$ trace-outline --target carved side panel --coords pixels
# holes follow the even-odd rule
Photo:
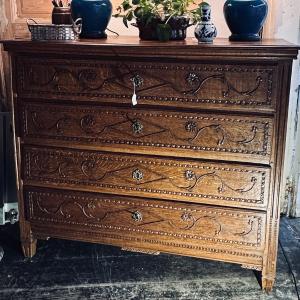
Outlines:
[[[190,202],[249,207],[265,207],[268,199],[269,173],[269,168],[247,167],[240,165],[184,161],[152,158],[133,155],[102,154],[98,152],[89,152],[58,150],[48,150],[44,148],[36,148],[24,147],[24,159],[23,176],[26,184],[33,184],[64,187],[73,187],[111,193],[120,193],[129,195],[144,196],[166,199],[192,201]]]
[[[255,162],[269,162],[270,156],[271,141],[273,129],[273,120],[270,118],[230,116],[218,115],[177,113],[154,111],[138,111],[130,109],[116,109],[101,107],[75,107],[51,105],[40,104],[24,103],[22,118],[23,135],[27,138],[39,138],[69,142],[77,142],[88,145],[109,145],[116,148],[131,148],[135,146],[148,148],[149,154],[153,153],[155,147],[161,153],[171,154],[184,152],[184,156],[216,158],[212,156],[225,160],[229,158],[249,161],[249,157]],[[139,150],[135,147],[134,152]]]
[[[263,249],[266,214],[248,211],[221,209],[203,206],[187,205],[181,205],[174,203],[159,201],[136,200],[123,198],[68,192],[51,192],[28,191],[25,198],[28,203],[30,220],[34,221],[85,227],[93,229],[117,232],[133,235],[151,235],[158,241],[165,238],[174,239],[179,243],[188,241],[202,243],[214,243],[228,247],[245,247],[259,249]]]
[[[273,83],[276,72],[275,67],[269,66],[264,68],[244,65],[239,66],[233,65],[213,65],[169,63],[129,62],[116,62],[84,61],[70,62],[65,60],[43,59],[24,59],[20,58],[18,62],[20,79],[18,89],[20,95],[34,97],[53,97],[66,100],[79,98],[87,100],[100,99],[104,101],[116,101],[130,104],[133,88],[133,78],[135,79],[138,98],[139,103],[177,106],[208,107],[221,107],[244,108],[255,107],[259,109],[274,110],[274,95],[275,91]],[[117,53],[111,53],[117,57]]]

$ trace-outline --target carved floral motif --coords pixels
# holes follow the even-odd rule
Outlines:
[[[219,80],[223,83],[226,88],[227,89],[222,91],[223,97],[225,98],[229,96],[231,91],[233,91],[238,94],[240,95],[249,97],[250,96],[258,89],[263,81],[262,77],[258,75],[255,79],[255,84],[252,89],[246,90],[238,90],[227,78],[225,73],[220,73],[205,77],[200,78],[202,77],[198,74],[194,73],[189,73],[186,78],[186,82],[191,86],[190,90],[183,92],[186,94],[197,94],[203,87],[206,82],[212,80]]]
[[[232,201],[239,202],[244,206],[250,203],[265,204],[266,183],[268,182],[269,174],[268,169],[242,168],[226,165],[222,166],[203,164],[181,163],[177,161],[162,159],[147,159],[137,156],[125,155],[121,157],[117,155],[107,155],[89,152],[58,150],[53,151],[39,148],[28,148],[25,152],[25,182],[45,182],[52,185],[58,184],[63,186],[76,184],[85,187],[103,188],[114,193],[118,190],[137,195],[145,193],[162,197],[176,196],[183,200],[191,198],[197,199],[198,197],[209,201],[219,199],[223,201]]]
[[[195,65],[191,68],[191,65],[157,64],[144,63],[140,62],[135,63],[115,62],[105,64],[100,62],[82,61],[70,66],[67,61],[47,60],[47,64],[42,60],[32,59],[30,65],[20,63],[23,67],[20,75],[23,91],[30,90],[40,93],[56,93],[62,96],[67,95],[87,95],[114,98],[128,98],[132,97],[133,86],[132,81],[134,80],[140,100],[151,101],[169,101],[184,102],[189,101],[199,103],[246,105],[270,105],[272,100],[273,84],[273,75],[274,71],[272,67],[267,67],[263,69],[256,69],[246,65],[238,66]],[[237,74],[248,80],[242,80],[247,85],[242,87]],[[213,95],[210,90],[212,84],[215,88]],[[168,97],[163,91],[168,91]],[[43,76],[36,76],[36,74],[43,74]]]
[[[133,165],[129,163],[128,165],[124,164],[112,164],[112,161],[101,158],[83,158],[79,160],[70,157],[66,157],[55,160],[54,161],[52,156],[40,156],[39,154],[35,154],[33,159],[34,163],[34,167],[38,175],[46,177],[50,175],[56,174],[63,178],[81,178],[96,181],[99,183],[104,180],[116,176],[125,180],[132,184],[143,185],[159,181],[167,181],[173,186],[182,190],[186,190],[190,192],[197,191],[203,180],[208,178],[216,184],[217,192],[221,194],[229,190],[230,190],[239,194],[244,194],[252,190],[257,183],[257,178],[254,176],[251,177],[247,186],[235,188],[226,182],[216,171],[202,172],[199,174],[193,171],[189,170],[184,171],[180,184],[178,179],[174,179],[174,175],[171,177],[164,173],[147,168],[141,164],[137,164]],[[125,175],[127,170],[131,172],[133,181],[126,177],[122,177],[124,173]],[[70,172],[71,170],[76,172]]]
[[[186,121],[183,115],[181,119],[174,115],[163,115],[158,118],[154,115],[152,117],[142,113],[134,114],[123,112],[101,112],[101,118],[96,112],[77,116],[76,111],[72,113],[67,112],[62,115],[52,111],[50,120],[43,118],[43,114],[32,107],[28,114],[29,120],[34,127],[34,132],[59,138],[69,140],[72,136],[71,128],[75,127],[82,139],[95,139],[105,143],[122,143],[157,146],[162,147],[168,147],[168,143],[164,143],[167,137],[172,141],[175,148],[182,148],[187,149],[187,147],[200,150],[239,153],[258,154],[266,157],[270,140],[270,127],[268,121],[243,120],[235,119],[210,118],[206,117],[198,118],[194,118]],[[176,122],[164,124],[164,121],[174,117],[178,118]],[[110,122],[110,114],[114,118]],[[152,143],[146,142],[151,138]],[[208,134],[211,138],[207,139]],[[178,134],[178,129],[181,130]]]
[[[258,246],[261,242],[262,218],[257,216],[235,213],[224,212],[220,213],[218,210],[200,209],[192,212],[182,208],[182,214],[178,208],[160,206],[160,210],[146,203],[138,203],[123,201],[118,201],[118,206],[114,208],[114,200],[93,198],[71,197],[60,197],[57,193],[52,195],[56,204],[48,208],[47,198],[44,193],[30,193],[31,213],[32,217],[44,214],[54,220],[61,217],[65,220],[86,220],[87,224],[97,224],[100,226],[108,226],[114,219],[114,224],[113,228],[126,231],[130,228],[141,228],[134,231],[155,234],[164,234],[174,232],[174,235],[195,239],[211,239],[225,243],[237,243],[252,246]],[[228,226],[226,219],[230,217],[233,218],[232,222],[237,222],[238,226]],[[228,241],[228,233],[233,239]],[[172,215],[167,213],[173,210]],[[251,236],[251,241],[246,240]],[[252,241],[255,236],[256,242]],[[156,228],[160,228],[159,232]]]

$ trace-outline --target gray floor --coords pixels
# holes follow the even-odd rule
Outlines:
[[[81,299],[136,299],[140,300],[147,299],[240,299],[291,299],[296,300],[297,297],[291,274],[281,249],[279,247],[277,280],[272,294],[268,295],[262,293],[253,272],[249,270],[243,270],[237,265],[209,261],[185,257],[169,255],[151,256],[121,251],[119,248],[78,242],[56,240],[40,241],[37,254],[32,260],[24,259],[20,251],[18,239],[18,226],[9,226],[0,227],[0,242],[5,252],[4,257],[0,264],[0,299]],[[281,221],[280,239],[297,280],[300,288],[300,219],[285,219]]]

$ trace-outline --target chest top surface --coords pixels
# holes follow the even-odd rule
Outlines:
[[[294,59],[297,57],[299,46],[290,43],[283,40],[268,39],[258,42],[231,42],[226,39],[216,39],[213,44],[198,44],[196,39],[192,38],[188,38],[184,41],[161,42],[157,41],[142,41],[137,37],[124,36],[120,37],[109,37],[108,39],[96,40],[81,39],[77,41],[32,41],[28,39],[21,40],[12,40],[0,41],[4,46],[4,50],[12,52],[33,52],[59,54],[88,55],[95,55],[100,54],[110,56],[114,54],[138,57],[148,55],[160,57],[165,56],[172,58],[179,57],[187,59],[201,57],[208,57],[217,59],[221,57],[229,57],[242,58],[244,57],[262,59],[278,58],[285,59]]]

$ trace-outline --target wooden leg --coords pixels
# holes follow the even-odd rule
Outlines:
[[[29,258],[33,257],[36,253],[36,249],[37,241],[36,239],[32,239],[30,240],[22,240],[21,243],[22,249],[24,256]]]
[[[264,277],[263,273],[264,271],[264,270],[262,271],[254,271],[254,273],[263,291],[264,291],[269,294],[272,291],[275,280],[275,276],[273,277]]]
[[[264,256],[265,258],[263,264],[263,268],[261,274],[261,285],[262,289],[268,293],[270,293],[271,292],[275,281],[276,273],[277,252],[278,244],[279,219],[277,219],[273,218],[269,224],[270,228],[269,227],[268,246]]]
[[[31,231],[30,224],[27,222],[20,222],[20,229],[21,245],[24,256],[29,258],[33,257],[36,253],[36,251],[37,239],[34,238]]]
[[[264,278],[262,276],[262,283],[261,281],[262,287],[262,288],[265,292],[270,293],[272,291],[275,280],[275,277],[274,279]]]

